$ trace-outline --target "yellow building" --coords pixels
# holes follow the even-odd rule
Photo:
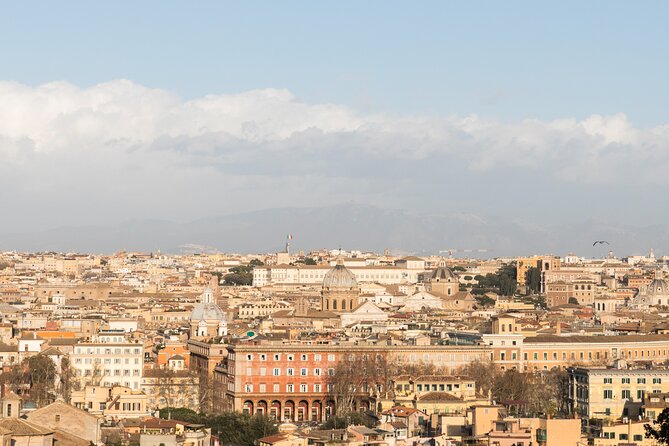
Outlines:
[[[629,417],[629,419],[638,419],[645,397],[649,394],[669,392],[669,369],[652,369],[640,368],[636,369],[592,368],[569,368],[570,392],[569,398],[572,410],[582,417],[614,420]]]
[[[109,388],[98,386],[86,386],[81,390],[73,391],[71,397],[71,404],[75,407],[86,411],[92,414],[102,415],[108,418],[118,419],[127,418],[136,418],[149,415],[148,400],[147,395],[140,391],[135,391],[127,387],[120,386],[116,386]]]
[[[619,422],[603,426],[601,436],[594,438],[594,446],[618,446],[622,444],[632,444],[638,446],[657,446],[661,444],[655,440],[650,438],[646,438],[644,425],[648,423],[644,421],[639,421],[633,422],[629,421],[626,423]]]
[[[393,381],[394,395],[393,400],[382,400],[382,410],[395,406],[411,407],[427,414],[464,414],[469,407],[478,404],[489,404],[488,398],[477,398],[475,381],[457,376],[429,375],[414,377],[404,375],[396,377]]]
[[[521,257],[517,258],[517,263],[516,267],[517,275],[517,284],[520,286],[525,285],[525,278],[527,271],[531,268],[538,268],[542,275],[542,284],[543,282],[543,272],[559,269],[560,265],[560,257],[549,255],[542,255],[544,256]]]

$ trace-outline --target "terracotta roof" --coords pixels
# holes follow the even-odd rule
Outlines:
[[[403,406],[395,406],[390,409],[386,410],[381,413],[384,415],[391,415],[401,417],[406,417],[415,413],[422,413],[421,411]]]
[[[627,343],[638,342],[661,341],[669,341],[669,335],[630,335],[608,336],[549,336],[543,336],[529,337],[525,338],[523,342],[532,344],[541,343]]]
[[[6,418],[0,420],[0,427],[11,431],[13,436],[40,436],[52,434],[53,431],[43,427],[18,418]]]
[[[55,444],[58,444],[58,446],[86,446],[90,445],[90,441],[71,434],[57,429],[54,433]]]
[[[265,437],[259,439],[258,442],[266,443],[270,443],[270,444],[279,442],[285,440],[289,438],[290,434],[286,433],[279,433],[277,434],[276,434]]]

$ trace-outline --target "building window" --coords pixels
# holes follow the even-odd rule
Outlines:
[[[273,376],[280,376],[280,369],[278,368],[274,368],[273,371]]]
[[[613,390],[609,389],[605,389],[604,392],[604,399],[613,399]]]
[[[604,378],[604,384],[612,384],[612,378]]]

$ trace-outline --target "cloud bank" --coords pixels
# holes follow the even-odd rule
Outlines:
[[[13,217],[0,224],[14,231],[24,225],[34,228],[80,221],[88,223],[111,219],[182,216],[184,220],[215,214],[290,205],[329,204],[349,200],[408,208],[421,199],[428,203],[435,200],[450,210],[462,204],[457,195],[475,194],[484,209],[484,189],[497,190],[500,179],[513,178],[519,183],[541,180],[552,186],[602,190],[632,181],[639,190],[664,186],[669,180],[669,124],[646,129],[633,126],[624,114],[549,121],[530,119],[514,122],[503,122],[476,116],[404,116],[360,113],[340,104],[310,104],[281,89],[266,89],[183,100],[169,91],[149,88],[123,79],[84,88],[60,81],[33,87],[11,82],[0,82],[0,196]],[[468,211],[481,211],[469,202]],[[509,204],[521,197],[511,194]],[[446,189],[452,198],[443,198]]]

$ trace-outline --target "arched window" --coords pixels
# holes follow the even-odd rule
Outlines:
[[[344,310],[346,309],[346,301],[344,300],[342,300],[341,305],[341,309]]]
[[[337,301],[335,300],[333,300],[332,307],[333,310],[337,310]]]

